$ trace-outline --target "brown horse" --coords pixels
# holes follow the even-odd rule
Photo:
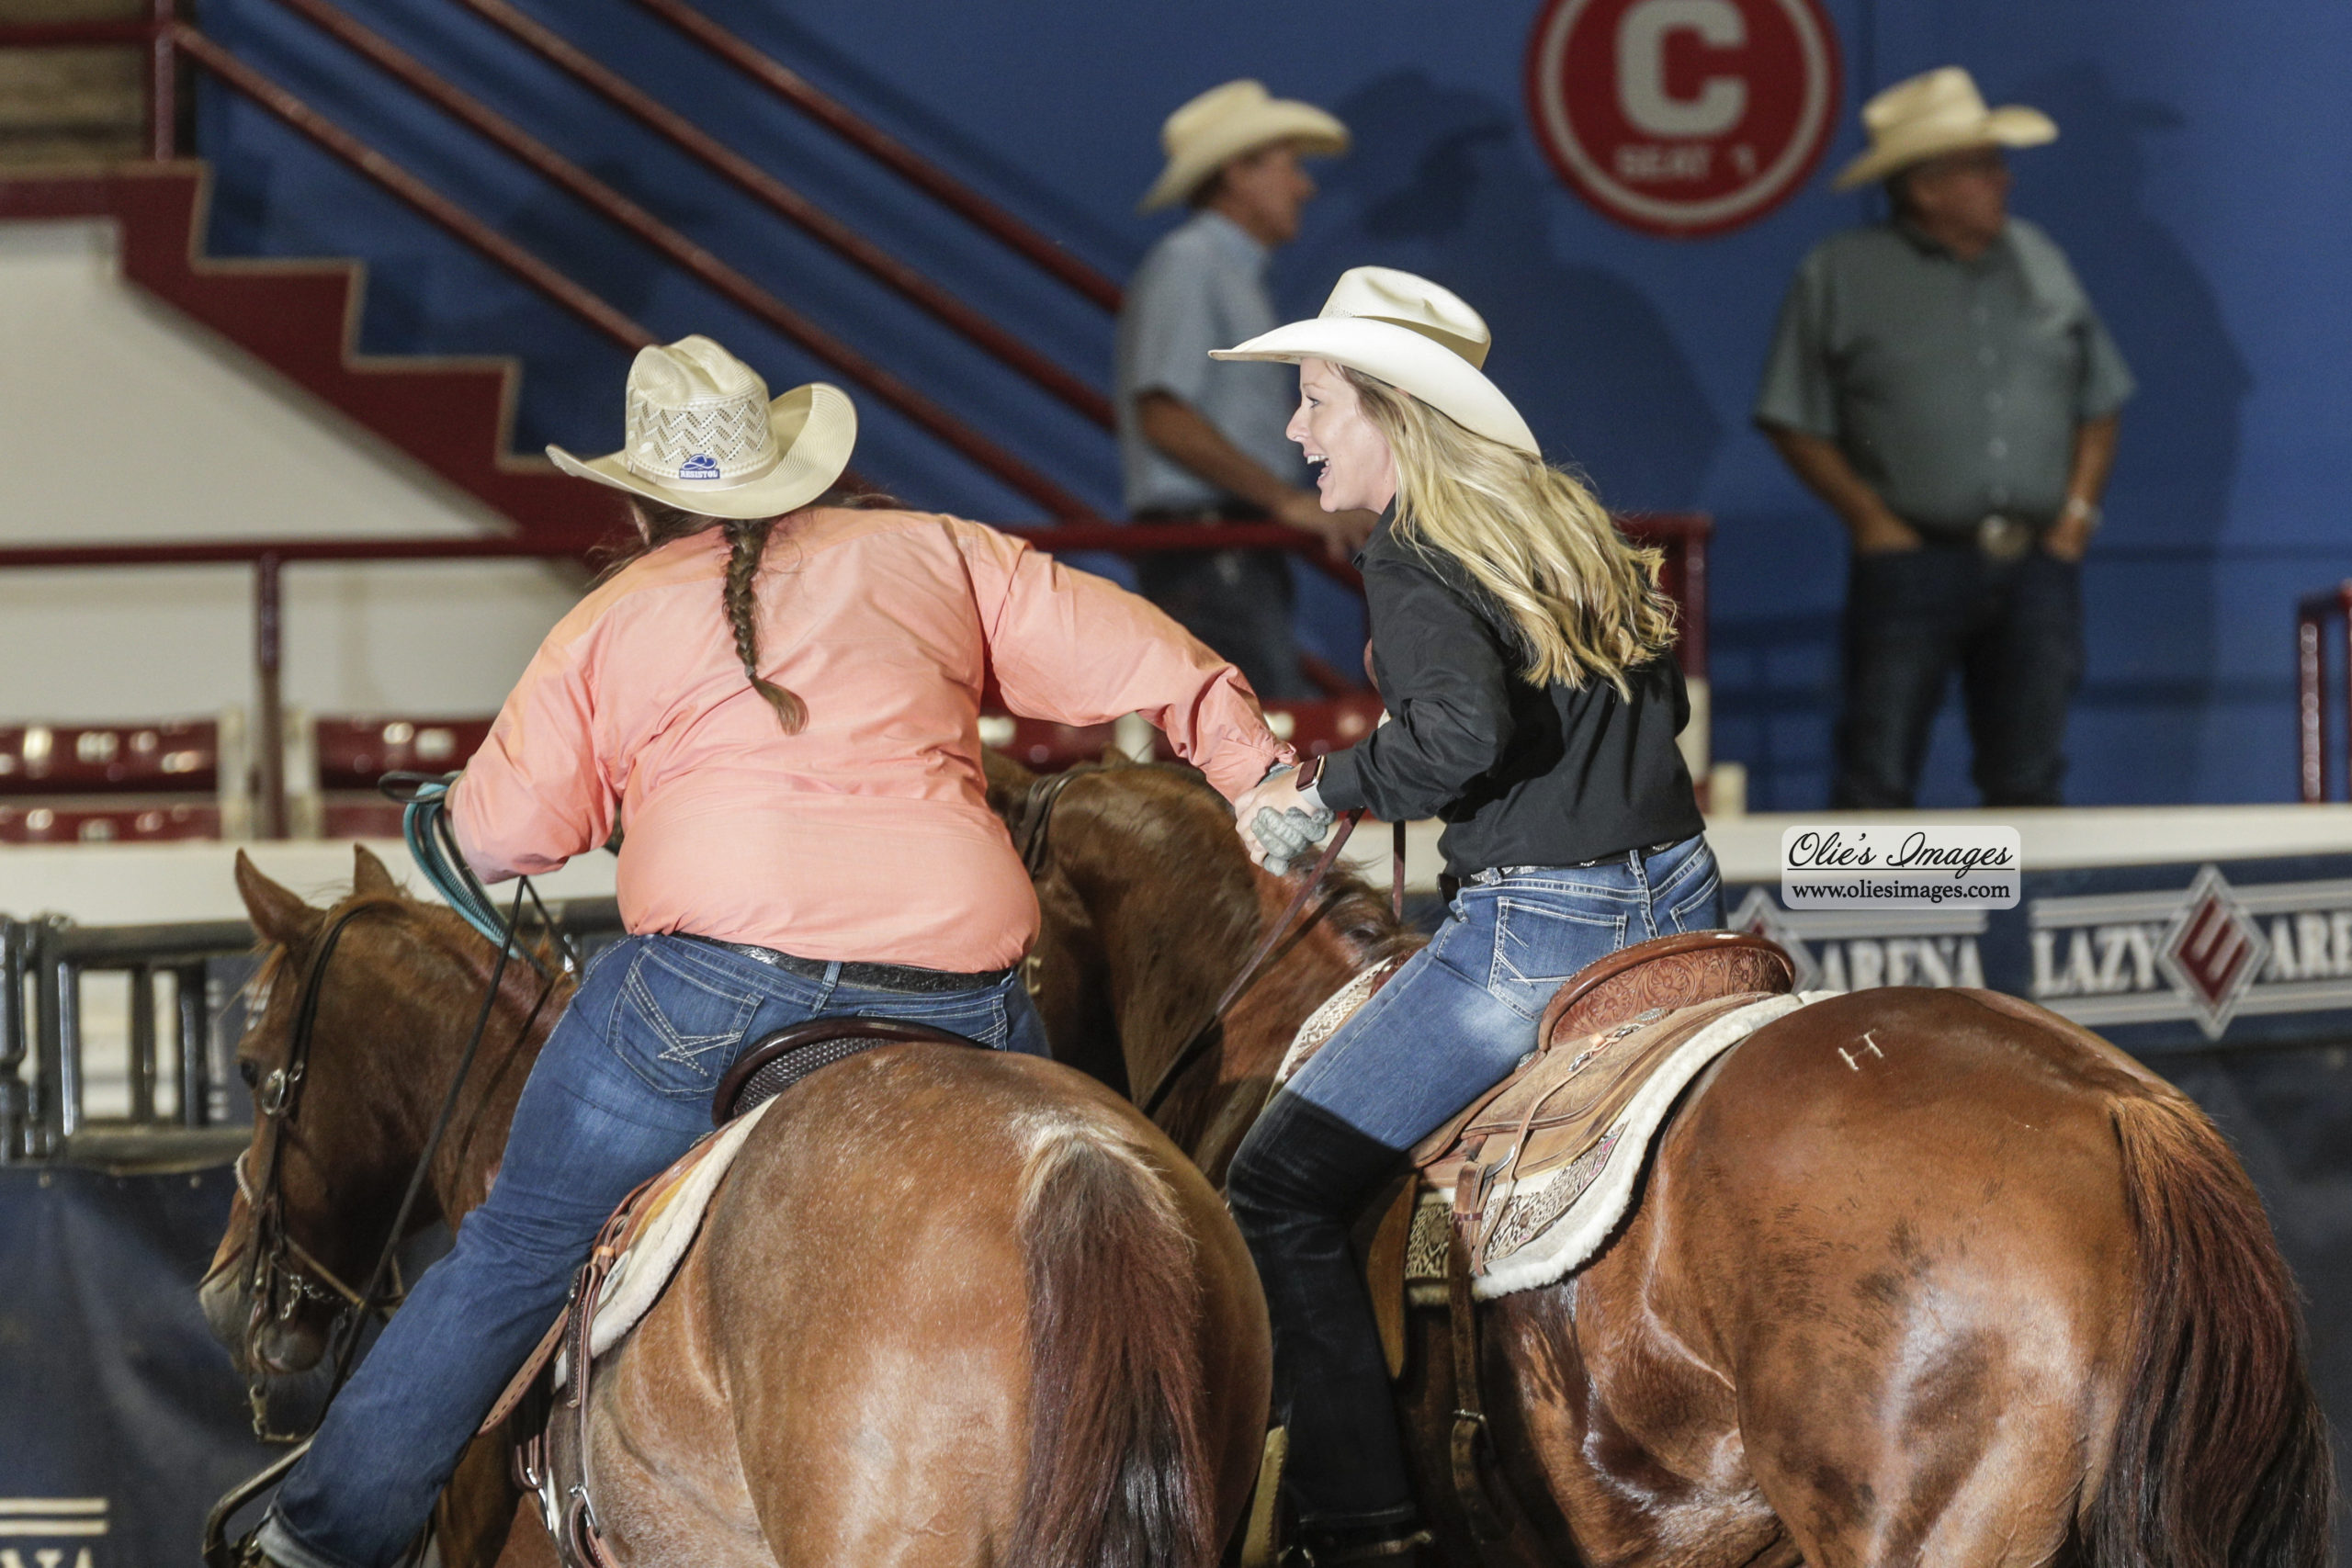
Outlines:
[[[2324,1423],[2307,1377],[2296,1292],[2248,1178],[2214,1127],[2184,1096],[2104,1042],[2041,1009],[1988,992],[1887,987],[1817,1002],[1760,1030],[1691,1089],[1662,1135],[1634,1210],[1603,1252],[1574,1277],[1481,1308],[1487,1404],[1503,1471],[1548,1551],[1561,1562],[1838,1567],[1881,1563],[2317,1568],[2329,1562],[2334,1479]],[[991,792],[1036,864],[1047,927],[1035,976],[1050,1030],[1116,1028],[1128,1085],[1155,1083],[1291,889],[1249,866],[1222,801],[1173,769],[1132,767],[1084,773],[1053,798],[1000,762]],[[1216,1178],[1269,1090],[1272,1070],[1303,1017],[1365,959],[1410,941],[1364,887],[1348,884],[1225,1023],[1221,1043],[1164,1105],[1161,1122]],[[1400,1402],[1420,1486],[1451,1562],[1478,1560],[1445,1460],[1454,1399],[1442,1314],[1424,1314]]]
[[[1267,1404],[1265,1311],[1247,1254],[1211,1188],[1157,1128],[1082,1074],[1030,1057],[934,1046],[888,1045],[813,1074],[775,1104],[744,1147],[681,1271],[632,1336],[597,1366],[590,1454],[597,1520],[618,1563],[848,1563],[1038,1568],[1206,1568],[1235,1522],[1253,1478]],[[331,918],[365,906],[333,953],[277,1191],[303,1290],[279,1293],[295,1310],[255,1341],[268,1371],[295,1371],[319,1359],[331,1318],[319,1277],[364,1279],[455,1066],[494,964],[494,949],[449,911],[406,898],[363,848],[352,896],[322,912],[238,862],[238,884],[266,949],[265,1005],[239,1047],[247,1078],[264,1083],[286,1060],[299,981]],[[519,1092],[554,1008],[526,1031],[538,981],[512,965],[416,1224],[461,1220],[486,1194]],[[497,1505],[458,1511],[443,1561],[477,1563],[497,1554],[513,1521],[512,1560],[547,1559],[548,1540],[486,1454],[459,1475]],[[215,1331],[234,1348],[246,1343],[254,1225],[241,1200],[201,1293]]]

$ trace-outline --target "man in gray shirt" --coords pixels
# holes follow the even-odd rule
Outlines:
[[[1839,514],[1852,537],[1834,806],[1842,808],[1910,807],[1943,688],[1959,668],[1974,751],[1973,777],[1986,806],[2061,805],[2065,711],[2083,672],[2079,563],[2097,524],[2132,377],[2063,254],[2044,231],[2007,213],[2009,176],[2001,150],[2052,141],[2056,127],[2030,108],[1987,109],[1965,71],[1946,67],[1886,89],[1864,107],[1872,147],[1838,178],[1841,189],[1883,178],[1894,213],[1887,224],[1831,236],[1806,256],[1783,306],[1754,417],[1800,479]]]
[[[1175,111],[1162,131],[1169,164],[1141,206],[1147,211],[1184,201],[1193,216],[1152,247],[1129,287],[1118,323],[1114,389],[1127,509],[1137,522],[1275,521],[1316,533],[1340,558],[1369,532],[1369,516],[1323,513],[1298,450],[1283,434],[1297,403],[1295,372],[1283,364],[1212,362],[1207,354],[1279,325],[1264,280],[1272,250],[1296,237],[1301,209],[1316,191],[1299,158],[1345,151],[1348,131],[1335,118],[1307,104],[1271,98],[1260,83],[1240,80],[1209,91]],[[1196,636],[1239,667],[1261,698],[1280,701],[1316,694],[1302,676],[1291,621],[1292,587],[1286,553],[1277,550],[1150,553],[1137,558],[1138,588]]]

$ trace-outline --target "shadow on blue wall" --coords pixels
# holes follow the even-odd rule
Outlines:
[[[2279,680],[2231,681],[2222,672],[2219,548],[2238,459],[2240,414],[2252,378],[2226,330],[2215,293],[2177,239],[2144,209],[2147,164],[2182,117],[2164,105],[2119,97],[2098,68],[2077,62],[2030,81],[2014,96],[2052,114],[2063,130],[2057,144],[2015,155],[2014,210],[2045,227],[2067,252],[2141,384],[2127,410],[2109,519],[2085,570],[2089,670],[2069,729],[2068,799],[2080,804],[2144,804],[2213,797],[2217,769],[2204,732],[2215,705],[2278,703]],[[1831,724],[1838,699],[1837,595],[1843,580],[1843,554],[1825,510],[1811,514],[1724,519],[1713,641],[1718,752],[1749,766],[1751,804],[1761,809],[1814,809],[1826,801]],[[1922,806],[1975,806],[1966,735],[1955,692],[1940,716],[1921,789]]]
[[[1497,344],[1487,368],[1523,412],[1550,455],[1585,467],[1608,502],[1619,507],[1667,509],[1691,506],[1725,432],[1690,367],[1650,299],[1623,277],[1557,255],[1545,223],[1554,182],[1532,162],[1516,135],[1517,106],[1408,70],[1379,78],[1331,107],[1355,131],[1355,151],[1318,171],[1328,193],[1306,236],[1280,264],[1286,306],[1311,314],[1339,273],[1352,265],[1390,265],[1427,275],[1457,290],[1486,316]]]
[[[2226,681],[2220,638],[2223,581],[2220,548],[2239,459],[2241,413],[2253,377],[2226,328],[2216,294],[2178,240],[2143,206],[2149,166],[2185,121],[2167,105],[2120,97],[2099,68],[2079,62],[2030,80],[2020,93],[2058,119],[2063,138],[2047,152],[2019,156],[2017,200],[2065,246],[2133,368],[2141,390],[2125,411],[2122,442],[2104,530],[2086,577],[2091,666],[2070,734],[2076,799],[2153,803],[2211,797],[2204,728],[2214,705],[2247,701],[2251,683],[2274,702],[2286,677],[2256,683]]]

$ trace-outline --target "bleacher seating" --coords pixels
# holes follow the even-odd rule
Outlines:
[[[209,839],[246,831],[243,712],[232,709],[217,718],[90,725],[28,724],[0,727],[0,844]]]

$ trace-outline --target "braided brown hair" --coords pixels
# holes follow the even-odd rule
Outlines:
[[[807,725],[807,705],[793,693],[765,679],[759,673],[755,581],[776,518],[726,521],[721,525],[730,547],[722,601],[733,635],[735,650],[752,688],[770,705],[786,734],[797,734]]]
[[[733,635],[734,647],[751,686],[771,705],[784,732],[796,735],[807,725],[806,704],[795,694],[763,678],[759,672],[756,578],[774,528],[794,513],[748,520],[723,519],[632,496],[629,504],[638,523],[637,536],[606,558],[595,581],[605,582],[635,559],[667,543],[715,529],[722,530],[730,547],[721,604]],[[836,490],[820,497],[808,508],[896,506],[892,498],[870,492],[843,493]]]

